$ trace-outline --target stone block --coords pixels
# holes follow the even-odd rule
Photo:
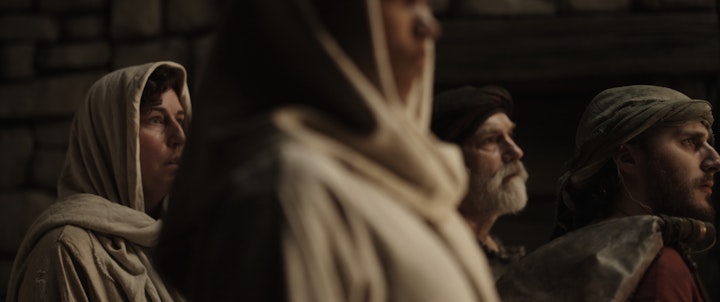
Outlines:
[[[168,28],[171,32],[188,33],[196,32],[212,28],[218,18],[218,9],[217,4],[213,1],[181,0],[166,0],[167,24]]]
[[[31,129],[23,127],[15,127],[11,128],[0,128],[0,146],[3,146],[0,150],[0,188],[7,188],[21,186],[27,182],[29,169],[34,147],[34,141]]]
[[[19,247],[25,234],[30,226],[34,221],[48,206],[54,202],[56,196],[40,191],[23,191],[21,192],[4,192],[0,193],[0,229],[4,230],[0,234],[0,253],[7,255],[14,255]]]
[[[59,36],[59,27],[55,19],[46,16],[34,15],[7,15],[0,18],[0,40],[11,41],[17,40],[24,41],[53,42],[57,40]]]
[[[428,2],[434,14],[444,14],[448,12],[448,9],[450,4],[450,0],[429,0]]]
[[[214,44],[214,35],[208,34],[198,38],[193,41],[193,62],[191,66],[188,66],[189,72],[189,82],[190,88],[194,88],[191,92],[197,89],[196,83],[201,79],[209,58],[210,52]]]
[[[112,64],[113,69],[116,69],[132,65],[140,64],[155,61],[160,61],[167,60],[172,61],[188,66],[190,56],[188,43],[182,39],[166,39],[147,43],[117,44],[115,48],[115,53],[114,60]]]
[[[529,15],[554,15],[557,11],[557,3],[553,0],[455,0],[454,9],[451,13],[455,15],[466,16],[506,16]]]
[[[102,10],[105,6],[108,0],[37,0],[37,4],[40,10],[44,11],[53,12],[67,12],[90,11],[98,11]]]
[[[162,4],[162,0],[124,0],[120,1],[112,1],[111,14],[111,33],[113,38],[132,38],[153,37],[159,35],[161,31],[163,22]]]
[[[66,151],[61,148],[38,148],[35,153],[33,163],[31,180],[33,184],[46,189],[52,190],[56,189],[58,180],[64,164]]]
[[[62,24],[62,33],[65,38],[73,40],[90,39],[102,37],[107,33],[107,27],[105,23],[105,19],[99,16],[93,15],[87,16],[66,18]]]
[[[561,0],[560,5],[563,11],[570,12],[588,13],[619,12],[630,12],[632,5],[632,0],[604,0],[600,1],[596,0]]]
[[[78,69],[106,66],[110,62],[111,56],[111,49],[109,44],[105,42],[89,42],[85,43],[80,43],[53,45],[48,48],[37,51],[39,52],[37,63],[39,68],[43,70]]]
[[[83,72],[40,79],[24,83],[0,85],[0,119],[9,118],[67,117],[71,117],[84,99],[88,89],[97,80],[107,72]]]
[[[25,10],[30,9],[32,4],[32,0],[3,0],[1,1],[0,2],[0,10]],[[4,297],[4,295],[1,296]]]
[[[48,146],[65,148],[68,146],[70,126],[72,122],[72,118],[68,118],[64,121],[59,121],[36,124],[34,130],[34,136],[37,145],[41,147]]]
[[[635,0],[635,5],[639,11],[673,11],[685,9],[702,9],[711,10],[716,7],[716,0]]]
[[[19,79],[32,77],[35,73],[34,66],[34,61],[35,47],[33,44],[25,43],[16,43],[10,44],[0,48],[0,78],[7,79]]]

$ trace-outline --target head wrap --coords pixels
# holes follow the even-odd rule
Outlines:
[[[187,122],[192,115],[192,110],[185,68],[181,65],[171,61],[160,61],[122,68],[104,76],[93,84],[87,93],[85,101],[76,111],[69,137],[69,145],[64,167],[58,182],[58,199],[65,199],[73,195],[83,193],[92,194],[144,213],[145,209],[139,155],[140,105],[143,91],[150,75],[160,66],[166,66],[180,71],[182,87],[178,95],[179,101],[185,112]]]
[[[490,85],[477,88],[472,86],[465,86],[438,94],[434,99],[434,103],[432,123],[432,131],[441,139],[459,144],[472,135],[479,126],[483,124],[488,117],[498,112],[503,112],[511,116],[513,109],[513,100],[509,92],[504,87]]]
[[[600,93],[590,102],[580,120],[576,134],[576,154],[569,164],[568,170],[559,178],[558,225],[564,225],[566,231],[571,224],[562,221],[564,217],[572,218],[577,202],[569,193],[568,188],[582,189],[595,174],[602,169],[619,147],[656,125],[698,121],[707,127],[712,140],[712,131],[710,127],[713,121],[711,106],[707,101],[693,99],[675,90],[663,87],[644,85],[633,85],[608,89]]]

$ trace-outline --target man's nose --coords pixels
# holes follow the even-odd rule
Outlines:
[[[708,153],[701,164],[701,168],[704,172],[713,173],[717,173],[720,169],[720,156],[714,147],[713,147],[707,143],[705,143]]]
[[[512,138],[509,137],[505,139],[503,148],[504,148],[502,157],[504,162],[509,162],[521,159],[524,155],[523,151],[515,142]]]

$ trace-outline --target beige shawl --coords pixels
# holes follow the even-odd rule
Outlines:
[[[288,0],[276,1],[255,0],[230,5],[206,78],[197,97],[203,100],[193,128],[185,165],[178,178],[158,250],[158,265],[194,299],[210,300],[287,298],[292,301],[497,301],[497,297],[485,259],[455,209],[465,192],[466,180],[458,149],[439,142],[429,131],[434,46],[428,42],[425,73],[406,100],[401,100],[396,92],[385,41],[379,0],[327,1]],[[190,241],[190,250],[179,250]]]
[[[104,76],[91,87],[81,108],[76,112],[70,135],[70,140],[65,165],[58,184],[59,199],[36,220],[27,233],[14,261],[7,301],[163,301],[180,300],[179,295],[167,289],[154,270],[147,251],[154,245],[162,224],[144,213],[143,192],[140,172],[138,131],[139,127],[139,109],[142,92],[148,77],[157,66],[166,65],[185,71],[181,65],[171,62],[157,62],[121,69]],[[188,89],[185,83],[180,99],[186,113],[190,117],[191,109]]]

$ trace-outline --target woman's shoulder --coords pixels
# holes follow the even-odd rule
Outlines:
[[[53,248],[73,251],[75,253],[79,253],[91,249],[94,244],[95,239],[90,230],[74,225],[65,225],[54,228],[48,231],[40,237],[35,245],[38,248]]]

